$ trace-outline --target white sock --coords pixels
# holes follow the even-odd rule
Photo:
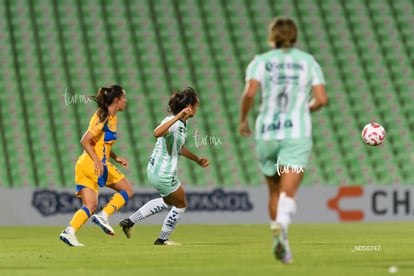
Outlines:
[[[159,235],[159,239],[167,240],[175,228],[184,212],[185,212],[186,208],[180,208],[172,207],[170,211],[166,217],[163,224],[162,229]]]
[[[104,218],[104,219],[108,219],[108,214],[107,216],[106,212],[104,212],[103,210],[99,212],[98,215]]]
[[[168,206],[164,201],[162,198],[157,198],[152,200],[151,200],[144,205],[137,211],[128,217],[133,223],[135,223],[147,217],[160,212],[168,208]]]
[[[65,232],[71,234],[75,234],[75,230],[70,226],[66,226],[68,227],[65,229]]]
[[[276,220],[271,220],[269,223],[271,231],[272,230],[278,227],[278,222],[277,224]]]
[[[276,222],[282,225],[283,229],[287,234],[288,227],[291,222],[293,217],[296,212],[296,203],[294,199],[294,198],[285,196],[287,195],[283,191],[280,195],[278,205],[277,217]]]

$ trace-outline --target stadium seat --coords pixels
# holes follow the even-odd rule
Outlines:
[[[303,185],[381,184],[410,183],[414,180],[410,151],[414,135],[409,130],[414,122],[412,88],[414,84],[412,26],[414,5],[409,1],[291,1],[220,1],[165,0],[153,1],[58,1],[40,0],[35,3],[30,1],[8,1],[0,6],[1,46],[0,88],[4,91],[12,91],[0,95],[1,122],[7,130],[0,138],[1,149],[0,166],[10,168],[10,172],[0,171],[0,187],[73,187],[73,166],[82,150],[79,141],[96,106],[93,102],[81,103],[85,97],[96,94],[98,87],[119,82],[127,90],[128,108],[119,117],[119,143],[115,144],[114,151],[130,160],[130,170],[125,173],[131,182],[138,187],[146,187],[146,166],[155,142],[152,131],[166,115],[168,99],[173,90],[192,86],[199,92],[201,100],[198,115],[189,122],[187,147],[212,161],[209,168],[201,169],[193,162],[181,159],[180,178],[185,185],[200,187],[260,186],[265,182],[259,169],[253,138],[243,139],[237,133],[240,103],[246,67],[255,55],[270,49],[267,43],[267,25],[275,14],[294,17],[299,27],[298,47],[313,54],[324,70],[330,102],[321,112],[312,114],[315,146]],[[373,148],[363,145],[360,136],[362,127],[373,119],[384,125],[388,136],[384,146]],[[194,138],[196,131],[203,136],[220,138],[222,144],[196,145]],[[258,96],[249,118],[253,129],[259,103]]]

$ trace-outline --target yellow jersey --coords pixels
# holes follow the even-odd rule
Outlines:
[[[94,142],[94,150],[98,156],[99,159],[105,164],[110,157],[111,147],[115,142],[117,138],[117,115],[109,116],[104,122],[100,122],[98,116],[96,111],[89,122],[88,132],[94,135],[93,144]],[[86,154],[90,158],[88,154],[85,152],[82,154]]]

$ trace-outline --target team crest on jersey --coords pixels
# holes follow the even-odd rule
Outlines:
[[[177,179],[175,178],[174,177],[171,183],[171,186],[176,186],[178,183]]]

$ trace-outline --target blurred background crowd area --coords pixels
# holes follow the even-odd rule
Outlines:
[[[173,90],[191,86],[199,92],[201,100],[198,113],[189,123],[187,147],[212,161],[209,169],[201,169],[193,161],[181,160],[180,179],[183,184],[194,187],[210,187],[258,186],[265,183],[258,167],[253,138],[245,139],[238,136],[239,109],[246,67],[255,55],[270,49],[267,43],[267,25],[276,14],[292,17],[299,27],[298,47],[314,55],[325,73],[329,103],[323,111],[313,114],[314,150],[302,185],[371,185],[414,184],[413,125],[414,118],[413,67],[413,51],[414,1],[358,0],[121,0],[114,1],[95,0],[0,0],[0,7],[0,165],[0,187],[37,187],[41,188],[74,187],[74,164],[82,149],[79,142],[96,107],[87,96],[96,94],[99,87],[118,83],[127,90],[128,105],[126,111],[118,116],[118,141],[112,149],[129,160],[128,179],[137,187],[147,186],[146,168],[155,140],[151,132],[167,114],[167,101]],[[364,145],[361,139],[361,129],[373,119],[385,127],[388,135],[383,146],[375,148]],[[258,96],[250,119],[252,128],[259,103]]]

